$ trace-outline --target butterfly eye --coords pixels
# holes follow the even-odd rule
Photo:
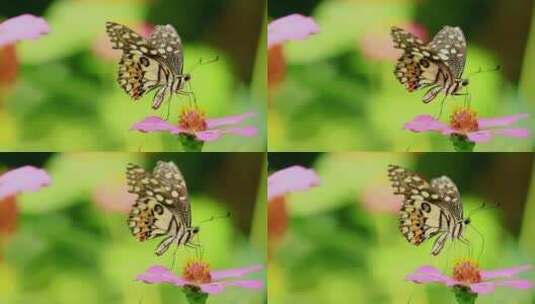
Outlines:
[[[464,220],[464,224],[467,225],[471,223],[471,222],[470,218],[468,218]]]
[[[464,86],[467,86],[469,83],[468,79],[463,79],[461,83],[463,87]]]
[[[192,232],[195,234],[197,234],[199,231],[200,230],[199,227],[192,227]]]
[[[191,75],[190,74],[186,74],[184,77],[184,80],[185,82],[190,81],[191,77]]]

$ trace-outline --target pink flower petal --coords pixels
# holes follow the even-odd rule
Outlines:
[[[419,132],[434,131],[443,133],[448,134],[453,131],[450,127],[437,120],[429,115],[419,115],[409,122],[405,124],[403,128],[415,132]]]
[[[467,137],[470,141],[478,143],[487,142],[491,140],[493,136],[493,132],[490,130],[479,130],[481,131],[471,132],[467,133],[466,135]]]
[[[485,280],[499,277],[503,277],[510,278],[521,272],[527,271],[531,269],[533,265],[520,265],[522,266],[517,266],[513,267],[494,270],[488,271],[481,271],[480,273],[483,280]]]
[[[484,118],[478,119],[478,123],[480,128],[484,129],[485,128],[501,126],[507,126],[512,124],[518,121],[519,120],[529,117],[529,114],[525,113],[521,113],[519,114],[494,118]]]
[[[280,44],[287,41],[294,40],[302,40],[311,35],[319,32],[319,27],[316,23],[313,18],[304,16],[299,14],[293,14],[275,20],[269,23],[268,28],[268,48],[269,48],[276,44]]]
[[[223,131],[221,130],[216,129],[212,130],[209,130],[196,132],[195,135],[196,136],[198,140],[205,141],[214,141],[218,139],[223,135]]]
[[[503,280],[501,281],[490,281],[478,283],[470,284],[470,289],[475,292],[481,294],[487,294],[493,292],[498,286],[502,287],[506,287],[518,289],[528,289],[533,288],[533,283],[527,280]]]
[[[169,123],[156,116],[147,117],[141,121],[134,124],[131,128],[131,130],[135,130],[143,132],[160,132],[164,131],[169,132],[176,134],[180,133],[182,131],[180,128]]]
[[[277,171],[268,177],[268,201],[275,197],[283,195],[290,192],[303,191],[319,185],[320,181],[319,177],[314,170],[305,168],[300,166],[294,166]]]
[[[481,282],[479,283],[474,283],[469,285],[470,289],[475,293],[482,294],[487,294],[492,292],[496,289],[497,285],[495,282]]]
[[[444,275],[437,269],[432,266],[422,266],[412,273],[406,276],[406,279],[412,281],[416,283],[430,283],[434,282],[438,283],[442,283],[448,286],[454,286],[457,282],[453,279],[449,278],[448,276]]]
[[[492,131],[496,134],[508,137],[523,138],[528,137],[530,134],[530,130],[529,130],[525,128],[507,128],[503,129],[497,129]]]
[[[34,192],[45,186],[48,186],[51,182],[51,178],[44,170],[29,166],[25,166],[7,172],[0,177],[0,200],[10,196],[15,195],[21,192]]]
[[[246,113],[239,115],[230,116],[218,118],[210,118],[206,119],[207,128],[210,129],[221,126],[226,125],[231,125],[240,123],[247,118],[252,117],[256,115],[256,113],[252,112],[246,112]]]
[[[22,40],[36,39],[50,31],[50,28],[46,21],[42,18],[28,14],[24,14],[19,16],[8,19],[0,24],[0,47],[9,44]]]
[[[253,266],[241,268],[230,269],[218,271],[212,271],[211,274],[213,280],[218,280],[231,277],[240,277],[252,272],[255,272],[260,270],[264,267],[261,265],[255,265]]]
[[[217,294],[223,291],[225,287],[231,286],[245,288],[254,289],[258,289],[263,288],[263,282],[256,280],[240,280],[236,281],[228,281],[216,282],[204,284],[200,284],[199,286],[202,291],[209,294]]]
[[[247,126],[249,127],[241,127],[222,129],[221,130],[217,129],[195,132],[197,139],[204,141],[213,141],[218,139],[224,134],[231,134],[235,135],[249,137],[257,135],[257,129],[254,127]]]
[[[165,267],[157,265],[158,266],[152,266],[145,272],[137,276],[136,280],[151,284],[156,283],[170,283],[179,286],[185,286],[188,282],[177,276]]]

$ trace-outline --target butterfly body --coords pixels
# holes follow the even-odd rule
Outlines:
[[[174,163],[159,161],[152,173],[134,164],[129,164],[127,168],[127,182],[129,187],[128,191],[138,195],[130,213],[128,224],[133,235],[140,241],[165,236],[154,252],[161,256],[173,244],[187,246],[194,246],[192,241],[200,228],[191,226],[191,209],[185,182],[178,168]]]
[[[394,43],[394,47],[403,50],[403,54],[399,58],[394,71],[395,76],[406,89],[410,92],[423,88],[429,88],[423,98],[423,103],[428,103],[435,99],[441,92],[446,95],[460,95],[462,88],[468,85],[468,80],[462,78],[466,56],[466,42],[462,30],[458,27],[445,26],[433,39],[430,43],[425,44],[417,37],[397,27],[392,27],[391,34]]]
[[[388,175],[394,189],[394,194],[403,195],[404,198],[400,212],[400,230],[403,235],[410,243],[418,246],[426,240],[437,236],[432,248],[432,254],[437,255],[440,253],[448,239],[457,239],[466,242],[463,236],[467,223],[469,225],[469,219],[465,219],[463,215],[462,203],[459,192],[456,186],[448,177],[444,176],[438,178],[432,179],[430,183],[418,175],[404,168],[393,165],[389,165],[388,170]]]
[[[152,103],[152,109],[158,109],[168,95],[170,97],[174,94],[186,94],[183,90],[184,84],[191,79],[191,75],[183,73],[183,64],[184,60],[181,40],[175,29],[170,25],[158,25],[149,38],[144,38],[124,25],[112,22],[106,22],[106,31],[112,43],[112,48],[123,52],[119,65],[119,69],[117,81],[126,93],[134,100],[138,100],[146,93],[153,90],[157,90]]]

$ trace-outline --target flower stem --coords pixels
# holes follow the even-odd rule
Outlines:
[[[183,289],[185,295],[187,299],[189,304],[205,304],[208,298],[208,294],[207,293],[203,293],[198,287],[192,286],[185,286]]]
[[[472,292],[468,287],[459,285],[453,286],[453,290],[458,304],[474,304],[477,298],[477,294]]]
[[[199,140],[195,137],[195,135],[181,133],[178,137],[181,144],[185,152],[202,152],[202,149],[204,142]]]
[[[475,146],[475,142],[470,141],[465,135],[453,133],[450,137],[450,141],[452,142],[454,149],[457,152],[473,152]]]

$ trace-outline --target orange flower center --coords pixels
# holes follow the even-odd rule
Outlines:
[[[193,260],[188,262],[187,262],[183,270],[183,279],[199,284],[209,283],[213,281],[210,272],[210,268],[208,264],[199,260]]]
[[[458,281],[466,284],[477,283],[482,281],[480,273],[480,269],[478,263],[472,260],[466,259],[467,260],[462,260],[458,262],[454,265],[453,274],[453,278]]]
[[[189,107],[185,106],[182,110],[179,119],[179,127],[188,130],[192,132],[204,131],[207,129],[207,125],[204,112],[195,106]]]
[[[477,118],[477,112],[473,111],[468,108],[459,108],[453,112],[450,117],[450,127],[463,133],[472,132],[479,130]]]

